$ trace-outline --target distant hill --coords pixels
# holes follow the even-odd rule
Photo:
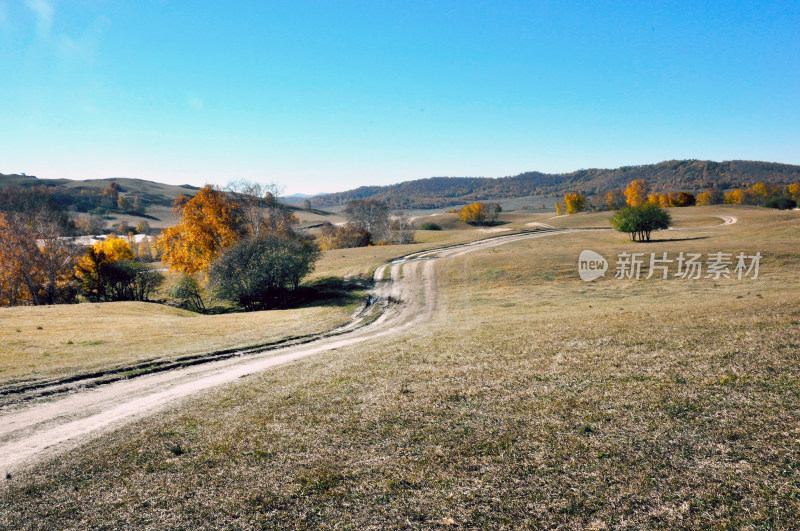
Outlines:
[[[777,184],[787,184],[800,181],[800,166],[758,161],[725,161],[673,160],[650,165],[626,166],[614,169],[584,169],[569,173],[553,174],[530,172],[503,178],[436,177],[409,181],[387,186],[364,186],[348,191],[317,196],[311,199],[313,205],[324,207],[343,205],[355,199],[373,198],[388,202],[392,208],[437,208],[475,201],[538,195],[551,196],[576,191],[591,195],[625,187],[631,180],[646,179],[653,191],[662,192],[685,190],[695,192],[715,186],[723,190],[752,184],[761,181]]]
[[[166,206],[171,207],[173,200],[180,194],[191,196],[195,195],[200,188],[189,185],[171,185],[138,179],[122,178],[93,179],[83,180],[55,179],[42,179],[22,174],[0,174],[0,189],[14,185],[26,187],[33,187],[46,186],[58,196],[80,194],[80,191],[95,192],[105,190],[112,183],[119,185],[119,192],[124,195],[132,197],[138,194],[145,206]]]

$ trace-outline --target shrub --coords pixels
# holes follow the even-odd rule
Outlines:
[[[205,289],[195,276],[183,274],[169,292],[169,296],[171,297],[183,307],[195,311],[205,313],[206,307],[203,296]]]
[[[245,238],[224,252],[222,256],[212,264],[209,274],[212,283],[220,297],[236,302],[248,311],[286,305],[291,294],[296,291],[302,278],[312,271],[315,262],[320,254],[319,246],[314,242],[284,235],[267,234],[262,236]]]
[[[428,222],[421,225],[420,228],[422,230],[437,231],[441,231],[442,227],[436,223]]]
[[[793,209],[797,207],[797,201],[791,198],[787,197],[781,197],[768,200],[764,205],[768,207],[783,210],[789,210]]]
[[[338,227],[326,222],[321,229],[322,234],[319,238],[319,246],[322,250],[326,250],[344,248],[365,247],[371,244],[371,234],[367,231],[363,229],[355,227]]]

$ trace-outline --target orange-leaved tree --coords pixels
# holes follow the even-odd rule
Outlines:
[[[637,207],[643,205],[647,202],[649,188],[645,180],[634,180],[628,185],[624,192],[627,204],[632,207]]]
[[[242,216],[238,205],[223,192],[216,187],[207,185],[188,201],[181,197],[175,204],[175,212],[179,218],[179,224],[164,230],[156,243],[162,253],[162,260],[173,270],[191,274],[202,271],[207,272],[212,262],[221,255],[222,251],[242,238],[245,233]]]

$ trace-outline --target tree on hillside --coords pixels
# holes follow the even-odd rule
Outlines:
[[[645,180],[633,180],[627,187],[624,192],[628,206],[637,207],[646,203],[647,201],[649,188]]]
[[[636,207],[626,207],[620,210],[612,217],[610,221],[613,228],[618,231],[628,233],[630,237],[633,241],[650,241],[652,231],[661,230],[666,230],[671,224],[671,218],[670,214],[658,206],[651,203],[646,203]]]
[[[352,227],[364,230],[372,235],[373,240],[380,241],[386,240],[390,221],[389,210],[387,203],[373,199],[358,199],[348,203],[343,212],[347,218],[348,225]]]
[[[178,225],[163,230],[157,244],[162,253],[162,260],[173,270],[190,274],[207,271],[213,261],[219,257],[224,249],[236,243],[246,234],[247,223],[238,203],[234,202],[223,192],[216,187],[207,185],[190,200],[181,195],[175,202],[175,212],[179,219]]]

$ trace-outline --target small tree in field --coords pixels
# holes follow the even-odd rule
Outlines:
[[[613,228],[618,231],[628,233],[632,241],[650,241],[652,231],[661,230],[666,230],[671,224],[671,215],[658,206],[651,203],[646,203],[637,207],[627,207],[620,210],[612,217],[610,221]]]
[[[170,290],[169,295],[177,301],[180,305],[194,310],[199,312],[206,313],[206,308],[204,297],[205,289],[194,275],[183,274],[176,283]]]
[[[486,204],[480,202],[476,202],[462,207],[458,212],[459,219],[471,224],[484,224],[489,216],[489,209]]]

